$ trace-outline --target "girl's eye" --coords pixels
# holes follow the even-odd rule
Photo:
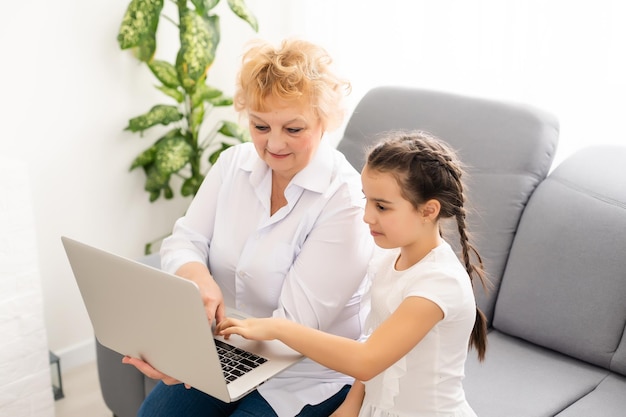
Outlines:
[[[259,125],[255,125],[254,128],[259,131],[262,132],[264,132],[268,130],[269,128],[267,126]]]
[[[387,209],[382,205],[380,204],[376,204],[376,208],[380,211],[383,211]]]

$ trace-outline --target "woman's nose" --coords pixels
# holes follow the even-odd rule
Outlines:
[[[271,131],[268,136],[267,141],[267,148],[272,152],[274,152],[282,149],[284,146],[285,141],[282,139],[280,133],[276,133],[273,131]]]

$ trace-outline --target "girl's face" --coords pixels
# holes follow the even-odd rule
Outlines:
[[[390,173],[371,170],[366,166],[363,170],[361,175],[363,191],[366,199],[365,211],[363,220],[369,225],[371,233],[377,245],[382,248],[387,249],[399,247],[406,249],[419,246],[425,233],[430,233],[425,221],[426,217],[402,196],[400,187],[395,177]]]
[[[269,110],[265,112],[253,111],[248,111],[249,121],[249,126],[253,142],[260,158],[266,162],[273,172],[284,179],[289,180],[307,165],[314,155],[320,143],[323,133],[323,127],[321,122],[309,105],[299,101],[286,101],[270,98],[265,102]]]

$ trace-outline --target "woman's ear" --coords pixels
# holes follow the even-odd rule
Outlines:
[[[422,209],[421,211],[425,221],[435,221],[438,217],[441,209],[441,205],[439,201],[435,199],[431,199],[426,202],[422,205]]]

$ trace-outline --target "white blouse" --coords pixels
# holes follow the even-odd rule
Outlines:
[[[165,271],[174,272],[185,263],[193,261],[208,262],[209,269],[223,292],[225,303],[257,317],[284,317],[311,327],[339,335],[356,339],[362,336],[363,327],[359,311],[364,287],[367,267],[374,245],[367,226],[362,220],[364,202],[359,175],[342,154],[322,141],[315,155],[306,167],[295,176],[285,190],[286,205],[270,216],[271,170],[259,157],[252,143],[233,146],[222,153],[216,164],[212,167],[185,215],[176,222],[172,235],[163,242],[161,249],[162,266]],[[353,379],[305,359],[261,386],[259,391],[281,417],[293,417],[307,404],[317,404],[335,393]]]
[[[470,278],[449,244],[444,241],[416,264],[401,272],[393,268],[400,252],[396,249],[388,251],[373,261],[370,269],[371,289],[366,299],[371,299],[371,310],[365,325],[368,334],[379,326],[395,311],[405,298],[413,296],[426,298],[437,304],[445,315],[410,352],[384,371],[365,383],[365,396],[359,417],[477,417],[466,400],[462,384],[469,340],[476,316],[476,306]]]

